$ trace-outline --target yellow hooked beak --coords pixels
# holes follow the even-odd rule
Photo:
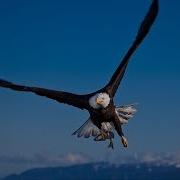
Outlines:
[[[102,105],[103,101],[104,100],[98,98],[97,97],[96,102],[98,105]]]

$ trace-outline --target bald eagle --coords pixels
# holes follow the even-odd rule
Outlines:
[[[0,87],[7,88],[18,91],[31,92],[36,94],[40,96],[44,96],[51,99],[58,101],[60,103],[64,103],[78,108],[87,110],[89,112],[90,116],[86,122],[78,129],[72,134],[78,137],[83,137],[88,138],[93,135],[95,141],[99,141],[110,140],[109,147],[113,148],[113,143],[114,133],[114,129],[120,137],[122,143],[124,147],[128,147],[128,143],[122,130],[122,125],[128,122],[128,119],[133,117],[133,116],[136,111],[134,104],[122,106],[115,106],[113,99],[124,75],[131,56],[135,51],[148,33],[157,16],[158,12],[158,0],[153,0],[147,14],[141,24],[135,39],[125,55],[122,60],[120,64],[114,73],[110,80],[104,87],[97,91],[92,93],[83,95],[79,95],[62,91],[52,90],[43,88],[26,86],[15,84],[5,80],[0,79]]]

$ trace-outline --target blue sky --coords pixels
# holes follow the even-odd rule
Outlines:
[[[43,1],[39,0],[33,1],[8,0],[0,2],[0,21],[1,25],[0,32],[0,78],[22,84],[37,86],[68,91],[76,93],[88,93],[102,87],[109,79],[132,41],[137,31],[139,24],[146,13],[151,1],[138,0],[140,1],[98,0],[85,1],[81,0]],[[116,136],[114,155],[138,152],[174,152],[180,149],[179,137],[180,133],[179,107],[180,91],[180,53],[179,49],[180,37],[180,19],[179,1],[160,0],[160,10],[158,18],[150,33],[133,57],[129,65],[124,79],[115,99],[116,105],[138,102],[138,112],[134,119],[130,121],[128,125],[124,126],[124,131],[129,141],[129,147],[126,151],[119,142],[120,138]],[[56,154],[77,153],[81,152],[98,159],[112,154],[107,147],[107,143],[97,143],[90,139],[78,139],[70,134],[88,118],[88,113],[48,99],[29,94],[0,89],[0,155],[10,155],[15,154],[32,155],[38,153]]]

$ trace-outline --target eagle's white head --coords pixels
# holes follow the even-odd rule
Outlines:
[[[110,102],[110,98],[108,94],[106,93],[99,93],[97,94],[96,94],[89,99],[89,102],[90,106],[96,109],[102,108],[106,108],[109,104]]]

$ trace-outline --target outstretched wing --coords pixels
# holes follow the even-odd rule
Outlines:
[[[38,95],[47,97],[48,98],[55,100],[61,103],[63,103],[77,107],[81,109],[85,109],[88,108],[88,102],[85,95],[78,95],[66,92],[60,91],[51,90],[37,87],[32,87],[19,85],[3,80],[0,79],[0,87],[8,88],[13,90],[20,91],[28,92],[32,92]]]
[[[105,87],[106,90],[110,95],[112,97],[114,96],[121,81],[123,77],[127,66],[129,62],[130,58],[135,51],[146,36],[148,33],[157,16],[158,12],[158,0],[153,0],[153,1],[149,10],[142,23],[141,24],[141,25],[135,39],[133,43],[126,54],[125,55],[122,61],[119,66],[116,70],[109,82]]]

